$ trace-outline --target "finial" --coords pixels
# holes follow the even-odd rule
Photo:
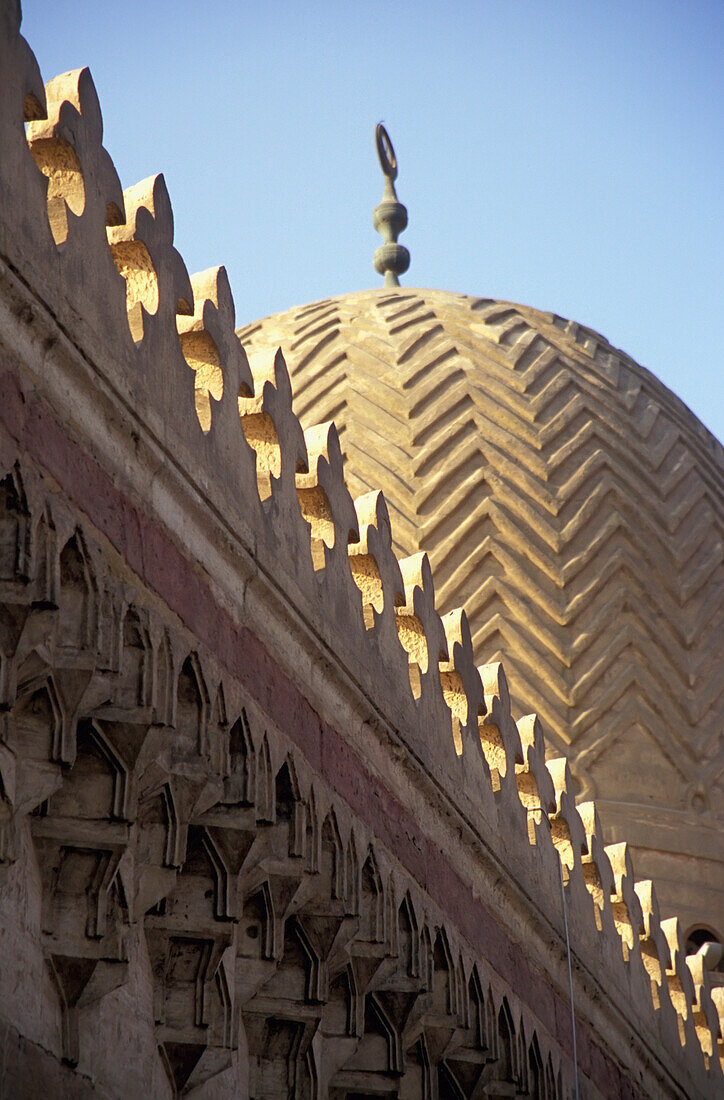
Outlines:
[[[376,127],[375,136],[378,156],[385,179],[383,198],[373,211],[373,225],[383,238],[384,243],[376,249],[373,259],[374,266],[377,272],[384,275],[384,285],[389,286],[399,286],[399,276],[408,270],[410,263],[410,253],[404,246],[397,243],[398,236],[406,228],[408,221],[406,207],[398,201],[394,184],[398,170],[397,162],[393,146],[384,125],[380,122]]]

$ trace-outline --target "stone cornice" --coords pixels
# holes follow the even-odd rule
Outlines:
[[[220,959],[233,945],[241,906],[269,894],[259,975],[283,974],[287,934],[308,961],[305,1019],[319,1022],[330,962],[308,928],[324,922],[305,892],[318,867],[319,800],[342,797],[333,817],[346,820],[337,858],[365,861],[351,839],[355,830],[382,849],[394,889],[374,887],[379,922],[359,956],[398,959],[399,899],[416,891],[407,922],[440,946],[459,991],[448,995],[446,1024],[422,1025],[463,1034],[477,952],[516,999],[515,1081],[529,1076],[518,1046],[538,1023],[570,1082],[560,881],[563,868],[580,1028],[579,1069],[604,1096],[614,1080],[655,1095],[714,1095],[720,1075],[714,1051],[716,1020],[705,976],[690,973],[677,926],[661,927],[654,893],[645,883],[636,890],[629,856],[604,850],[593,804],[576,807],[565,761],[546,762],[542,730],[534,719],[514,724],[500,667],[475,668],[464,612],[439,618],[427,558],[395,559],[384,500],[375,493],[353,503],[345,485],[337,433],[330,424],[303,432],[293,411],[283,356],[249,365],[235,337],[233,301],[222,268],[190,278],[174,247],[171,207],[160,176],[122,194],[103,139],[98,102],[87,70],[55,79],[44,92],[34,58],[18,34],[19,9],[2,6],[0,123],[2,208],[0,223],[4,468],[14,478],[18,572],[6,602],[19,607],[42,641],[6,650],[5,704],[11,717],[3,789],[13,790],[29,704],[41,689],[17,687],[40,660],[43,708],[58,715],[51,754],[24,804],[8,798],[20,851],[34,849],[45,876],[43,905],[57,905],[50,867],[77,839],[74,767],[79,756],[105,760],[113,778],[113,814],[148,839],[156,835],[133,808],[145,798],[166,809],[164,851],[144,877],[142,857],[119,855],[98,827],[97,908],[82,934],[68,908],[68,959],[86,958],[86,937],[120,936],[127,922],[142,922],[156,976],[184,937],[204,944],[200,965],[221,1006],[208,1024],[206,993],[197,994],[194,1021],[183,1032],[164,1022],[165,984],[155,981],[157,1040],[178,1088],[175,1048],[231,1051],[230,1019],[262,1019],[266,996],[224,977]],[[229,729],[237,729],[247,706],[255,716],[244,758],[253,759],[256,795],[234,798]],[[319,903],[328,922],[363,921],[353,870],[347,872],[345,910],[334,882]],[[211,867],[213,911],[186,925],[179,890],[193,894],[201,865]],[[77,1010],[62,963],[51,963],[64,1007],[64,1055],[77,1061]],[[132,619],[139,679],[129,704],[122,653],[112,651]],[[367,986],[368,1005],[398,1044],[407,1022],[387,1019],[383,986]],[[416,977],[415,996],[435,986],[411,963],[389,986]],[[245,837],[266,854],[244,882]],[[115,945],[108,990],[123,980],[124,949]],[[121,880],[137,901],[128,905],[113,892]],[[294,911],[282,882],[307,899]],[[45,956],[65,958],[51,931]],[[389,1071],[400,1072],[406,1051],[394,1049]],[[501,986],[490,1007],[504,1016]]]

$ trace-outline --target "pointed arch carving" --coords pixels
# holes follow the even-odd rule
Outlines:
[[[186,657],[181,666],[176,684],[176,696],[174,712],[174,725],[190,751],[195,751],[204,756],[207,752],[209,705],[208,691],[198,657],[192,653]]]
[[[240,933],[241,939],[241,954],[252,955],[265,960],[271,960],[277,956],[275,908],[268,881],[264,881],[245,901],[243,907]]]
[[[560,1082],[560,1075],[556,1076],[554,1068],[551,1054],[549,1053],[546,1063],[545,1072],[546,1100],[559,1100],[561,1095]]]
[[[286,757],[275,777],[275,799],[274,816],[277,823],[286,822],[288,830],[288,847],[290,856],[300,857],[304,855],[305,823],[306,814],[294,765],[291,757]]]
[[[497,1025],[497,1045],[498,1075],[501,1080],[507,1082],[515,1082],[517,1075],[516,1035],[507,998],[503,998],[498,1014]]]
[[[56,761],[60,763],[68,762],[70,757],[65,734],[65,719],[61,701],[53,675],[45,668],[39,673],[22,680],[18,686],[17,700],[12,712],[14,737],[25,755],[39,761]]]
[[[328,1001],[333,1007],[342,1002],[344,1013],[344,1026],[342,1032],[345,1036],[360,1038],[364,1028],[364,995],[360,990],[353,963],[348,963],[330,982]]]
[[[405,1058],[405,1072],[402,1080],[409,1089],[414,1088],[416,1096],[420,1096],[420,1100],[431,1100],[435,1094],[433,1079],[437,1076],[433,1058],[430,1051],[424,1031],[406,1051]]]
[[[342,898],[344,890],[344,865],[342,843],[335,813],[332,808],[325,818],[321,832],[321,845],[320,872],[324,882],[329,884],[329,894],[334,901]]]
[[[456,980],[456,995],[457,1013],[459,1021],[461,1027],[468,1028],[470,1021],[470,1006],[468,994],[468,988],[465,976],[465,969],[462,957],[459,953],[455,972]]]
[[[31,565],[30,514],[19,465],[17,463],[0,481],[0,583],[19,581],[24,585],[31,574]]]
[[[138,819],[143,846],[140,855],[151,864],[176,869],[180,868],[183,862],[182,849],[182,830],[177,807],[171,784],[166,781],[146,793],[139,799]]]
[[[165,725],[173,725],[175,718],[175,693],[174,680],[175,664],[171,642],[167,630],[162,630],[155,654],[155,669],[154,686],[155,690],[153,702],[156,714],[155,719],[158,724]]]
[[[57,607],[59,598],[59,572],[56,531],[50,510],[46,505],[41,511],[33,532],[32,545],[33,569],[34,579],[31,587],[34,607],[42,609]]]
[[[384,919],[385,913],[385,898],[383,884],[373,850],[370,848],[361,873],[360,906],[360,933],[362,937],[370,942],[383,942],[385,935]]]
[[[219,920],[230,920],[235,916],[234,907],[234,891],[229,868],[225,857],[208,829],[201,827],[198,831],[198,843],[206,856],[213,874],[214,886],[213,905],[214,917]]]
[[[354,831],[352,829],[345,853],[344,878],[344,892],[345,912],[351,916],[355,916],[359,913],[360,895],[360,871]]]
[[[308,871],[313,874],[317,874],[320,866],[321,852],[321,831],[319,817],[316,807],[316,800],[314,789],[311,787],[308,799],[300,805],[302,810],[300,828],[304,830],[303,845],[303,853]]]
[[[129,769],[101,727],[95,722],[86,719],[79,723],[77,731],[77,744],[75,760],[64,780],[61,790],[50,799],[50,812],[61,815],[102,820],[108,818],[119,821],[126,820],[128,815],[129,779]]]
[[[81,531],[77,529],[64,544],[59,557],[59,593],[58,640],[61,647],[82,651],[95,646],[97,619],[97,584]]]
[[[397,914],[397,945],[399,964],[403,972],[409,977],[414,978],[420,975],[420,962],[419,953],[420,941],[417,921],[414,908],[408,891],[400,903]]]
[[[150,706],[152,694],[153,655],[150,637],[136,608],[131,604],[126,609],[121,626],[121,666],[119,682],[116,690],[118,701],[121,706],[129,708],[143,708]]]
[[[300,945],[307,962],[306,988],[305,992],[307,1001],[321,1004],[326,998],[326,969],[322,960],[319,956],[301,920],[295,916],[288,924]]]
[[[387,1047],[387,1062],[386,1071],[395,1074],[402,1074],[404,1067],[404,1056],[402,1048],[401,1036],[393,1020],[386,1009],[380,997],[374,993],[369,993],[366,998],[365,1031],[376,1031],[386,1039]]]
[[[429,927],[424,923],[420,935],[420,977],[424,989],[430,992],[433,988],[433,977],[434,973],[433,956],[433,943]]]
[[[272,775],[271,759],[267,734],[264,733],[257,757],[256,780],[256,793],[257,821],[271,823],[275,820],[274,782]]]
[[[456,1015],[457,1009],[456,972],[450,949],[449,942],[444,928],[438,928],[433,947],[433,1002],[437,1011],[443,1014]]]
[[[547,1100],[546,1093],[544,1068],[537,1036],[534,1032],[528,1048],[527,1056],[528,1072],[528,1092],[533,1100]]]
[[[242,709],[241,713],[231,727],[229,734],[229,775],[225,782],[225,801],[231,804],[253,805],[256,795],[256,756],[246,711]]]

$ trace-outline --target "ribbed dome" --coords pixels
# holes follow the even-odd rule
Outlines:
[[[611,840],[626,837],[642,849],[638,873],[656,873],[657,885],[680,901],[682,882],[701,879],[675,852],[723,858],[714,815],[722,811],[721,694],[724,686],[722,548],[724,509],[724,455],[720,445],[680,401],[647,371],[590,329],[526,307],[443,292],[385,288],[321,301],[247,326],[238,333],[249,354],[282,347],[291,374],[296,410],[305,426],[334,418],[340,434],[353,496],[381,486],[389,504],[398,553],[429,552],[441,611],[466,607],[479,663],[503,658],[517,714],[537,712],[551,741],[568,754],[584,795],[597,797]],[[721,868],[709,865],[701,882],[710,881],[710,913],[721,913]]]

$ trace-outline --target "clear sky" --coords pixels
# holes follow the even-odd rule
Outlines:
[[[25,0],[23,32],[36,53],[44,77],[89,64],[103,107],[106,143],[125,187],[160,170],[165,174],[175,212],[176,242],[191,273],[222,262],[230,274],[239,324],[310,300],[379,284],[370,259],[378,241],[370,218],[383,189],[373,146],[374,125],[384,119],[401,164],[397,192],[409,211],[410,225],[402,238],[413,258],[405,283],[507,299],[554,311],[593,327],[657,374],[724,440],[724,0],[448,0],[444,3],[366,0],[193,0]]]

